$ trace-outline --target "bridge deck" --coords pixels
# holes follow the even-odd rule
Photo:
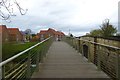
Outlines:
[[[53,42],[53,43],[48,52],[48,54],[44,62],[45,63],[40,64],[40,70],[39,72],[35,72],[32,77],[33,78],[108,78],[108,77],[104,72],[100,71],[98,71],[96,66],[94,64],[90,63],[88,63],[86,59],[81,55],[78,53],[71,47],[66,43],[64,42]]]

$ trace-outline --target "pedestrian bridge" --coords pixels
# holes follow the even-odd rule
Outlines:
[[[64,42],[53,42],[53,43],[50,48],[48,52],[48,56],[47,54],[46,58],[42,64],[40,64],[39,70],[40,70],[39,72],[35,72],[32,77],[35,78],[108,78],[108,76],[103,72],[98,70],[96,66],[93,64],[87,61],[88,60],[84,58],[81,54],[76,52],[73,48],[66,43]]]
[[[56,78],[59,79],[65,78],[74,79],[98,79],[114,79],[119,80],[120,74],[120,64],[119,60],[120,56],[119,55],[120,49],[117,47],[110,46],[92,42],[85,40],[84,39],[84,43],[82,43],[83,40],[78,39],[78,42],[74,41],[73,39],[67,38],[66,38],[62,41],[54,41],[52,37],[49,38],[39,43],[12,57],[7,60],[0,63],[0,65],[2,68],[1,76],[2,78],[7,80],[18,79],[44,79]],[[107,65],[108,64],[104,65],[104,61],[101,60],[104,60],[100,52],[100,51],[97,50],[102,48],[103,47],[109,47],[109,50],[113,50],[118,53],[114,54],[118,56],[114,56],[115,60],[115,63],[111,70],[109,68]],[[90,60],[92,60],[91,58],[89,46],[85,46],[85,41],[88,42],[90,43],[88,44],[93,44],[97,45],[96,52],[98,51],[99,53],[97,56],[96,62],[94,63]],[[81,48],[81,42],[83,45]],[[112,66],[110,65],[109,65],[110,67]],[[112,70],[112,74],[111,72]]]

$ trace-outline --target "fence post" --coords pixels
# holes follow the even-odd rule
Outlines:
[[[100,47],[101,46],[97,45],[98,50],[97,63],[99,72],[101,69],[101,62],[100,59],[101,61],[101,56]]]
[[[31,61],[30,58],[31,60],[30,56],[30,52],[29,50],[28,54],[27,67],[27,72],[26,76],[29,80],[31,73],[31,68],[30,70],[31,63]]]
[[[76,39],[75,37],[75,50],[77,50],[77,46]]]
[[[116,69],[116,74],[117,80],[120,80],[120,57],[119,50],[117,50],[117,56]]]

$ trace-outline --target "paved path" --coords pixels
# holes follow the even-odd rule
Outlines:
[[[53,43],[48,52],[48,54],[44,62],[45,63],[40,64],[40,70],[39,72],[35,72],[32,77],[33,78],[108,78],[108,76],[104,73],[102,71],[98,71],[95,65],[91,63],[88,63],[86,59],[78,53],[70,46],[67,43],[63,42],[53,42]]]

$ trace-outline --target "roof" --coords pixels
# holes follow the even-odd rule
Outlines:
[[[0,25],[0,33],[4,32],[2,31],[7,31],[7,29],[6,25]]]
[[[41,30],[39,34],[44,34],[48,32],[48,33],[52,33],[56,35],[64,35],[64,33],[59,31],[55,31],[54,29],[50,28],[47,30]]]
[[[3,30],[1,29],[6,28],[6,25],[0,25],[0,30]]]
[[[16,34],[20,33],[22,36],[22,34],[19,30],[18,28],[8,28],[9,34]]]
[[[61,32],[57,31],[56,32],[57,35],[61,35]]]
[[[19,32],[19,29],[17,28],[6,28],[9,30],[18,30]]]
[[[49,30],[41,30],[39,34],[44,34]]]
[[[57,31],[57,35],[61,35],[64,36],[65,34],[63,32]]]
[[[8,28],[9,33],[11,34],[15,34],[20,31],[19,30],[18,28]]]
[[[53,34],[57,34],[57,33],[54,29],[50,28],[49,27],[48,32],[52,32]]]
[[[62,32],[60,33],[64,36],[66,35]]]
[[[24,33],[26,32],[20,31],[22,35],[27,35]]]

